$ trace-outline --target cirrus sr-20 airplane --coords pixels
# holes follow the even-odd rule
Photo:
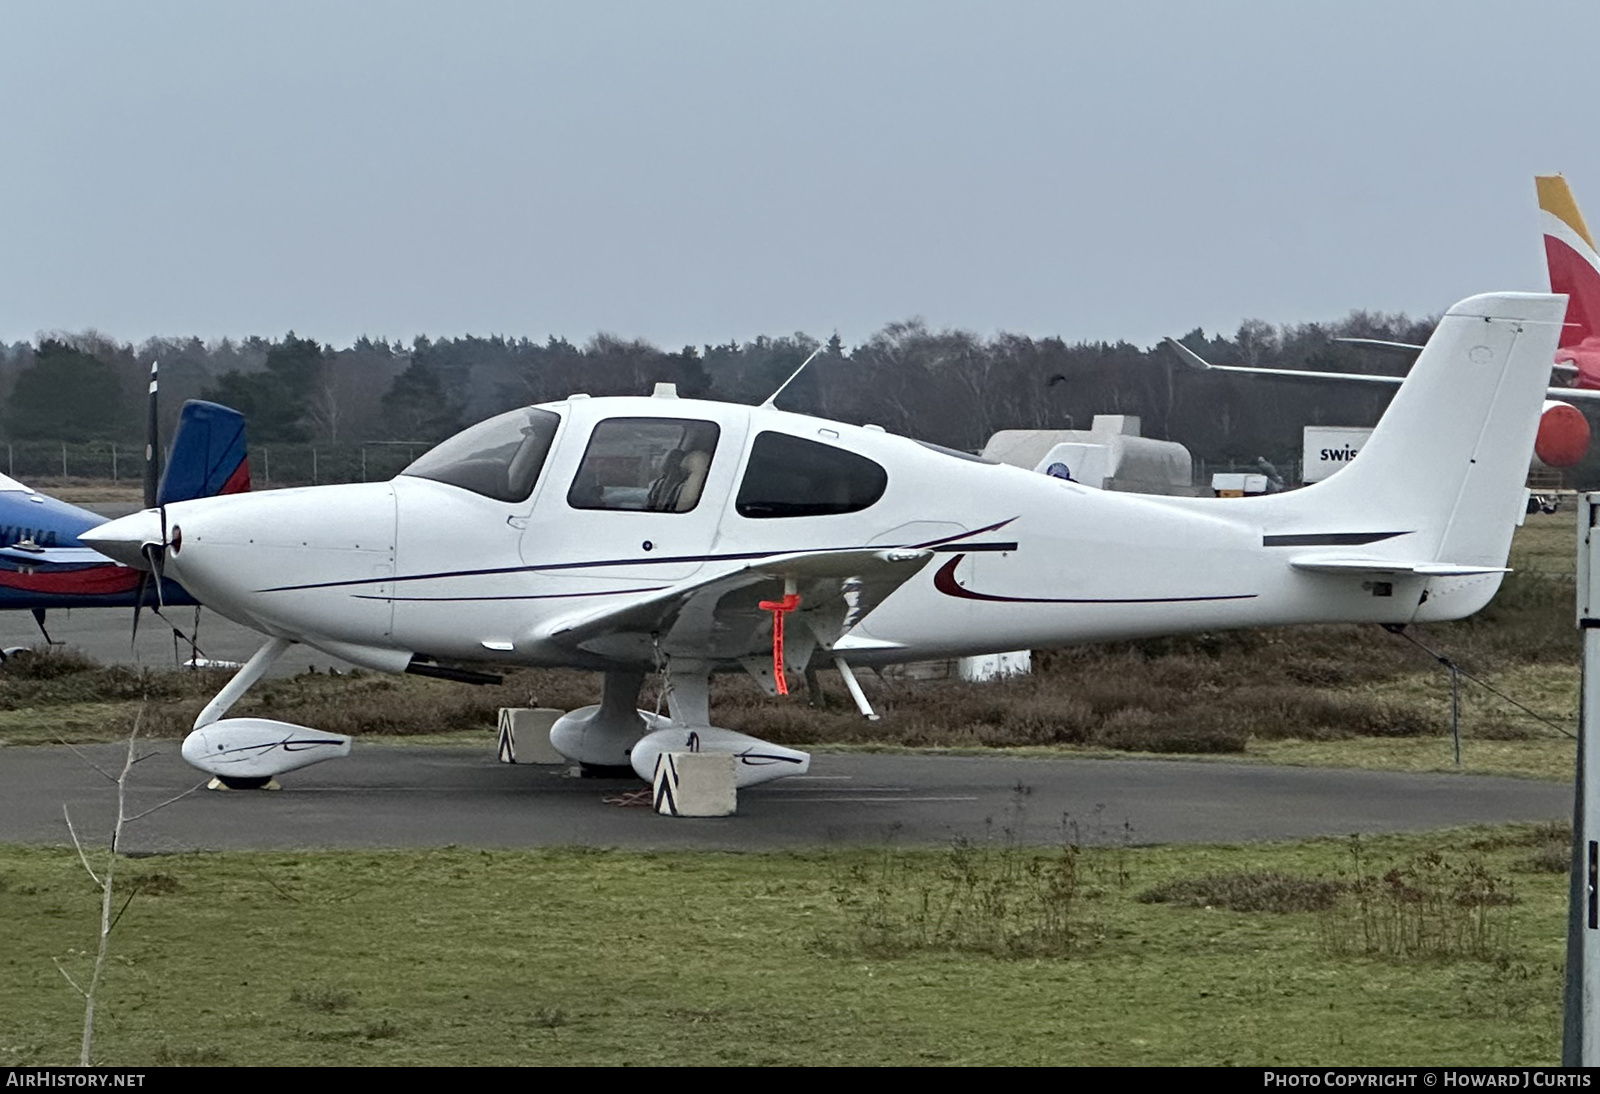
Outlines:
[[[294,642],[378,670],[465,677],[486,666],[571,666],[604,671],[601,702],[560,718],[551,741],[567,758],[595,768],[630,767],[647,780],[664,749],[733,752],[740,787],[807,770],[808,755],[711,725],[707,685],[712,672],[745,671],[770,692],[781,689],[780,666],[831,658],[866,713],[852,667],[1203,630],[1332,621],[1394,624],[1457,619],[1484,607],[1501,582],[1567,301],[1564,295],[1507,293],[1467,298],[1445,315],[1356,463],[1325,482],[1294,492],[1238,499],[1149,496],[1101,491],[883,432],[759,406],[681,399],[665,384],[652,397],[572,398],[495,416],[438,445],[389,482],[314,487],[180,502],[144,511],[83,533],[84,542],[132,567],[156,567],[215,610],[268,636],[264,646],[201,714],[182,751],[194,765],[242,786],[348,749],[348,739],[268,719],[224,719],[227,708]],[[636,710],[641,683],[652,672],[666,677],[667,716]]]

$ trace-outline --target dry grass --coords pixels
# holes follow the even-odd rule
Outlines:
[[[1197,908],[1218,908],[1241,912],[1268,912],[1281,914],[1331,909],[1349,888],[1347,883],[1334,879],[1301,877],[1277,871],[1266,870],[1171,879],[1141,893],[1138,899],[1143,903],[1171,904]]]
[[[1330,953],[1341,956],[1360,954],[1402,961],[1466,959],[1507,962],[1515,955],[1513,925],[1507,909],[1518,901],[1514,885],[1482,856],[1462,859],[1435,847],[1379,872],[1368,867],[1358,838],[1352,837],[1353,874],[1346,899],[1335,905],[1322,919],[1322,941]]]
[[[375,734],[409,736],[494,727],[499,707],[541,705],[572,708],[595,701],[599,679],[592,674],[566,671],[531,671],[512,674],[501,685],[477,687],[409,676],[389,676],[358,671],[346,674],[312,672],[258,684],[233,708],[232,715],[272,717],[356,736]],[[111,740],[126,736],[141,698],[154,700],[145,713],[140,735],[170,738],[187,734],[199,712],[231,676],[228,670],[161,670],[99,665],[72,651],[53,649],[8,662],[0,678],[0,716],[16,711],[46,722],[52,713],[91,708],[100,734]],[[22,739],[15,727],[7,726],[7,736]]]
[[[100,479],[53,476],[28,477],[27,484],[34,490],[76,505],[91,505],[104,503],[140,505],[143,499],[142,481],[136,477],[123,479],[115,483],[108,479]]]

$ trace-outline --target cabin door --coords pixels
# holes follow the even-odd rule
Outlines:
[[[654,590],[694,576],[713,557],[720,524],[734,485],[744,439],[743,418],[719,421],[692,417],[615,416],[597,420],[584,443],[563,443],[564,459],[553,461],[551,488],[541,492],[522,542],[523,562],[545,577],[566,579],[574,594]]]

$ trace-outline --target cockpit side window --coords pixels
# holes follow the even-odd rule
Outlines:
[[[594,430],[568,495],[569,506],[581,509],[689,512],[698,505],[720,434],[717,423],[698,420],[650,418],[612,418],[601,421]]]
[[[536,408],[526,408],[493,417],[441,443],[408,466],[401,474],[429,479],[475,492],[498,501],[518,503],[530,498],[561,420],[559,414]]]
[[[780,433],[763,431],[756,437],[736,501],[736,512],[748,518],[775,518],[843,514],[864,510],[879,501],[887,487],[887,474],[883,467],[867,458],[836,447]]]

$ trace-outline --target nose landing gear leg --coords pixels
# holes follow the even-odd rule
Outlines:
[[[223,716],[293,643],[287,638],[272,638],[261,647],[200,713],[182,747],[185,760],[214,776],[211,789],[276,789],[275,775],[349,752],[350,738],[265,719],[236,719],[223,721]]]

